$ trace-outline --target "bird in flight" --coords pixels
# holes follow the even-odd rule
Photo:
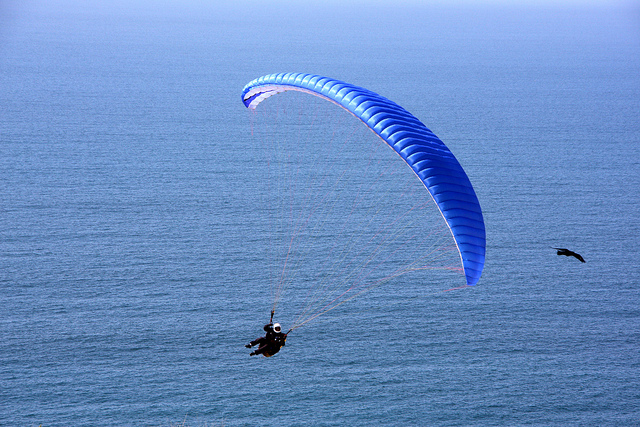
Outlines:
[[[556,249],[557,251],[557,255],[572,256],[576,258],[583,263],[585,263],[586,262],[583,257],[579,254],[568,249],[564,248],[558,248],[552,247],[552,249]]]

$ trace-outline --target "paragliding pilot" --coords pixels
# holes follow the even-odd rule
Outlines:
[[[261,354],[266,357],[270,357],[278,353],[281,347],[285,346],[287,334],[282,332],[281,325],[278,323],[272,323],[273,317],[273,313],[272,311],[270,322],[263,328],[266,333],[265,336],[256,339],[245,345],[246,348],[250,348],[254,346],[258,345],[258,349],[250,353],[250,356],[258,355]]]

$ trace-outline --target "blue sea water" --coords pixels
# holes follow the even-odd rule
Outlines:
[[[640,224],[640,11],[637,4],[547,4],[542,6],[374,4],[234,4],[53,1],[4,2],[0,8],[0,426],[217,425],[640,425],[640,293],[638,289]],[[282,70],[317,73],[364,86],[399,103],[420,119],[450,147],[471,178],[484,211],[487,233],[487,259],[483,277],[475,287],[424,298],[403,299],[395,289],[380,287],[344,306],[336,315],[296,330],[277,357],[251,359],[243,344],[259,335],[270,308],[269,291],[254,279],[261,275],[251,201],[256,179],[247,158],[251,122],[239,96],[243,86],[255,77]],[[568,247],[582,254],[588,263],[556,256],[550,246]]]

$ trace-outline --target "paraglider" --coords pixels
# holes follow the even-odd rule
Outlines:
[[[337,80],[312,74],[291,73],[265,75],[248,83],[242,91],[242,101],[247,108],[254,110],[266,99],[277,94],[290,91],[302,92],[329,101],[347,111],[362,122],[393,150],[412,171],[411,181],[421,183],[420,198],[425,187],[432,200],[447,228],[449,245],[457,255],[458,269],[464,274],[466,286],[476,285],[481,276],[485,260],[485,226],[479,201],[467,175],[448,147],[419,120],[399,105],[369,90]],[[344,254],[359,254],[363,246],[373,246],[373,253],[344,263],[353,266],[375,264],[369,273],[346,274],[337,285],[345,287],[324,292],[325,284],[309,293],[306,298],[318,304],[312,308],[307,304],[289,332],[366,290],[405,274],[430,269],[424,265],[425,251],[439,252],[430,248],[413,249],[411,245],[418,247],[414,242],[428,241],[428,233],[410,235],[404,244],[393,234],[389,238],[375,240],[380,233],[391,227],[387,224],[379,230],[367,231],[369,237],[356,244],[351,242],[342,250],[331,250],[331,242],[320,247],[337,259]],[[283,233],[292,230],[278,257],[283,260],[278,271],[277,281],[292,283],[288,269],[301,268],[290,259],[302,251],[292,243],[295,239],[320,239],[316,229],[306,234],[301,231],[315,212],[315,206],[297,223],[287,223]],[[313,170],[317,165],[298,162],[292,156],[302,151],[300,142],[294,141],[291,149],[278,146],[278,150],[292,150],[281,156],[285,165],[296,165],[291,173],[275,175],[281,193],[288,194],[297,189],[313,187],[321,184],[315,175],[302,184],[285,187],[279,183],[283,176],[300,176],[308,169]],[[358,148],[359,139],[341,150],[349,150],[350,156],[339,159],[340,164],[366,157],[366,147]],[[317,200],[305,194],[303,201],[308,205],[286,204],[287,215],[291,216]],[[405,215],[397,215],[390,222],[401,230],[405,230]],[[395,263],[395,254],[412,251],[413,260],[401,260]],[[389,255],[380,255],[388,243],[395,244]],[[316,199],[332,209],[339,204],[327,203],[324,197]],[[321,278],[332,277],[333,271],[347,269],[339,266]],[[315,282],[310,273],[305,269],[305,280]],[[357,178],[361,181],[374,180],[372,175]],[[318,144],[319,149],[329,150],[329,144]],[[279,287],[274,293],[276,299],[280,297],[281,291]],[[419,211],[425,205],[416,205],[412,209]],[[264,159],[264,163],[272,167],[273,161]],[[359,288],[352,283],[356,280],[362,281]],[[350,171],[369,170],[352,167]],[[318,222],[330,222],[323,217]],[[364,228],[370,227],[370,222],[365,222]],[[343,231],[342,235],[352,237],[349,233]],[[350,216],[349,211],[339,218]],[[350,193],[358,193],[354,187]],[[314,271],[313,277],[321,277]],[[424,252],[413,254],[417,249]],[[382,265],[390,270],[384,272]],[[267,209],[274,211],[270,204]]]
[[[263,328],[265,335],[254,340],[245,345],[246,348],[251,348],[258,345],[258,349],[250,353],[250,356],[261,355],[265,357],[270,357],[278,353],[282,347],[286,345],[286,341],[288,333],[283,333],[280,323],[273,323],[273,318],[274,312],[272,309],[271,313],[271,317],[268,324],[266,324]]]
[[[466,278],[467,285],[475,285],[480,278],[484,264],[485,252],[485,228],[480,205],[469,179],[460,164],[443,142],[415,117],[395,103],[369,90],[336,80],[316,75],[295,73],[269,74],[254,80],[245,86],[242,93],[242,99],[246,107],[254,109],[264,100],[276,94],[291,90],[306,92],[333,102],[355,115],[398,153],[413,170],[429,191],[450,228],[460,253]]]
[[[280,351],[281,347],[285,346],[286,342],[287,334],[283,333],[281,329],[281,325],[278,323],[269,323],[263,328],[266,333],[265,336],[256,339],[245,345],[246,348],[251,348],[257,345],[258,349],[250,353],[250,356],[259,355],[261,354],[266,357],[271,357]]]

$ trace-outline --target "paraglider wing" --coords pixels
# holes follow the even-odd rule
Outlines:
[[[324,98],[344,108],[363,122],[402,157],[428,189],[452,233],[461,257],[467,285],[475,285],[480,278],[485,260],[485,227],[479,202],[468,177],[455,157],[442,141],[414,116],[395,103],[369,90],[340,81],[316,75],[296,73],[280,73],[267,75],[254,80],[245,86],[242,93],[242,99],[246,107],[253,109],[267,98],[281,92],[292,90],[300,91]]]

